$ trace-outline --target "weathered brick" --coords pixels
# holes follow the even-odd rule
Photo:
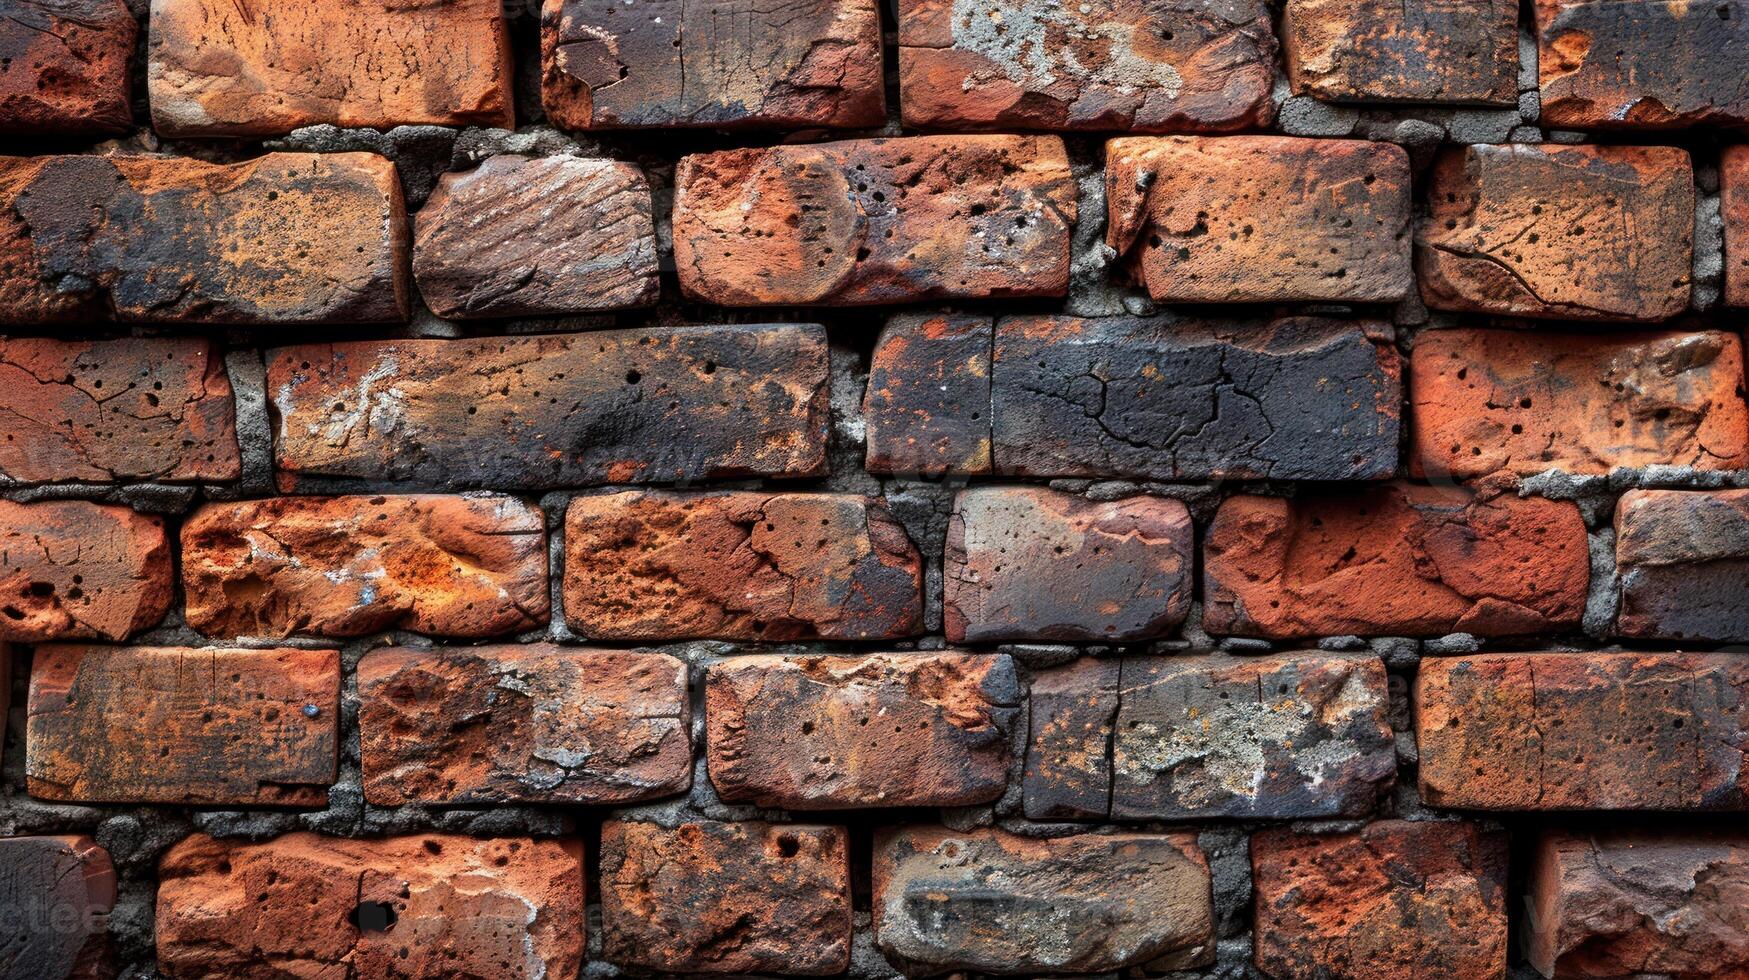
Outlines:
[[[9,0],[4,17],[0,17],[0,134],[15,135],[120,133],[131,127],[131,64],[138,27],[124,0]]]
[[[1283,639],[1350,634],[1416,636],[1460,631],[1482,636],[1510,636],[1554,631],[1580,623],[1590,578],[1586,529],[1575,503],[1503,494],[1498,487],[1473,495],[1462,488],[1391,483],[1362,488],[1313,490],[1295,500],[1248,495],[1229,498],[1219,509],[1205,541],[1206,627],[1211,633]]]
[[[1320,834],[1273,828],[1253,834],[1251,841],[1255,908],[1254,963],[1270,977],[1341,977],[1350,980],[1500,980],[1507,974],[1506,837],[1465,822],[1389,820],[1369,824],[1356,833]]]
[[[1742,745],[1749,744],[1749,659],[1737,654],[1627,653],[1532,653],[1481,655],[1423,660],[1416,690],[1421,795],[1430,805],[1473,809],[1540,810],[1590,809],[1733,810],[1749,809],[1749,785],[1743,781]]]
[[[847,834],[843,827],[759,823],[682,823],[670,829],[656,824],[610,820],[601,826],[601,896],[605,958],[622,967],[667,973],[772,973],[813,976],[841,973],[849,965],[852,921]]]
[[[1410,471],[1417,477],[1449,475],[1463,481],[1499,472],[1526,476],[1548,470],[1601,475],[1618,468],[1674,464],[1708,471],[1749,467],[1749,407],[1745,407],[1742,340],[1736,333],[1719,332],[1597,334],[1462,329],[1425,331],[1417,338],[1410,370],[1410,403],[1414,420]]]
[[[1542,121],[1547,126],[1580,129],[1664,129],[1703,125],[1740,125],[1749,121],[1749,95],[1739,83],[1749,51],[1749,4],[1739,0],[1698,3],[1664,0],[1625,3],[1606,0],[1537,0],[1534,4]]]
[[[514,127],[511,55],[500,0],[442,0],[434,3],[393,0],[354,0],[348,3],[318,2],[260,7],[242,0],[152,0],[147,79],[154,130],[168,137],[273,135],[316,124],[387,129],[401,125]]]
[[[382,157],[364,153],[272,153],[237,164],[212,164],[189,158],[76,156],[0,157],[0,323],[77,322],[104,317],[136,322],[271,324],[402,320],[408,313],[406,216],[394,165]]]
[[[155,926],[159,969],[177,980],[264,980],[288,976],[328,976],[399,980],[443,976],[522,980],[576,976],[584,957],[584,872],[581,840],[479,839],[443,833],[362,840],[293,832],[259,844],[193,835],[169,850],[160,862]]]
[[[339,654],[333,650],[253,649],[244,650],[48,645],[37,648],[31,676],[26,767],[30,794],[43,799],[103,803],[174,803],[191,805],[322,806],[336,777],[340,675]]]
[[[483,339],[366,341],[290,347],[269,351],[267,378],[278,425],[275,442],[281,487],[289,492],[328,476],[451,488],[538,489],[608,482],[658,482],[766,476],[806,477],[825,474],[828,356],[823,327],[803,324],[667,328]]]
[[[922,632],[922,561],[914,545],[880,500],[859,495],[811,493],[628,491],[575,497],[567,509],[565,528],[564,608],[569,626],[593,640],[644,641],[708,638],[755,640],[904,638]]]
[[[1062,296],[1068,285],[1070,233],[1076,218],[1076,189],[1062,140],[1056,137],[956,136],[863,140],[731,150],[682,157],[676,172],[672,238],[680,286],[691,299],[728,306],[789,305],[862,305],[939,299]]]
[[[882,330],[871,359],[869,379],[863,403],[867,440],[866,469],[876,473],[937,475],[950,474],[988,474],[991,470],[991,369],[993,334],[991,318],[945,314],[901,314],[890,319]]]
[[[174,597],[174,574],[168,538],[161,518],[138,514],[129,508],[78,501],[46,501],[24,504],[0,500],[0,642],[39,643],[59,639],[98,639],[119,641],[162,620]]]
[[[0,338],[0,415],[6,418],[6,435],[0,442],[0,475],[20,483],[149,481],[174,482],[235,480],[241,472],[231,387],[222,357],[205,338],[139,338],[67,341],[42,338]]]
[[[1621,602],[1615,630],[1618,635],[1654,639],[1717,642],[1749,642],[1749,490],[1698,492],[1666,490],[1630,490],[1618,500],[1615,517],[1616,560],[1621,582]]]
[[[403,496],[286,497],[202,506],[185,522],[182,532],[182,571],[188,625],[213,636],[359,636],[391,629],[403,629],[440,636],[486,637],[545,624],[549,612],[546,537],[541,511],[512,497]]]
[[[577,129],[698,127],[739,128],[873,127],[886,122],[880,15],[875,0],[801,0],[768,5],[738,3],[699,8],[679,0],[647,0],[630,9],[619,0],[543,0],[541,30],[541,96],[548,117],[560,126]]]
[[[116,900],[116,877],[109,853],[89,837],[79,836],[0,837],[0,892],[7,900],[0,903],[0,926],[7,938],[7,945],[0,949],[0,975],[37,980],[95,980],[113,975],[107,920]]]
[[[1357,0],[1288,0],[1283,13],[1283,43],[1288,76],[1295,92],[1333,102],[1444,103],[1516,106],[1518,99],[1518,0]]]
[[[1013,665],[1008,656],[933,652],[840,656],[752,656],[731,658],[712,665],[706,677],[709,778],[724,801],[795,810],[893,806],[956,806],[988,802],[1002,795],[1007,781],[1010,736],[1020,695]]]
[[[1112,737],[1120,702],[1121,658],[1084,656],[1066,665],[1037,672],[1032,678],[1027,692],[1028,738],[1022,781],[1024,814],[1035,820],[1103,818],[1110,814],[1112,784]]]
[[[1720,176],[1720,208],[1723,227],[1724,261],[1723,300],[1729,306],[1749,306],[1749,145],[1725,147],[1721,153]]]
[[[624,803],[684,792],[691,784],[687,666],[668,655],[565,648],[544,644],[426,649],[393,648],[370,651],[358,664],[360,746],[365,800],[381,807],[410,803],[461,804],[520,802]]]
[[[1688,152],[1674,147],[1511,145],[1446,148],[1437,158],[1430,175],[1429,212],[1417,232],[1417,266],[1422,297],[1434,309],[1519,316],[1596,320],[1660,321],[1680,313],[1689,303],[1694,212],[1693,174]]]
[[[1193,834],[1114,834],[1032,839],[989,828],[962,833],[935,826],[878,830],[874,845],[873,873],[875,942],[889,960],[910,974],[921,976],[958,970],[1006,974],[1106,973],[1143,966],[1155,971],[1187,969],[1213,962],[1214,942],[1209,868]]]
[[[1193,587],[1195,530],[1184,503],[1166,497],[1136,496],[1106,503],[1036,487],[978,487],[957,494],[949,523],[943,569],[945,633],[951,642],[983,642],[1001,640],[1132,641],[1161,637],[1178,627],[1188,611]]]
[[[1038,4],[1017,0],[970,4],[939,0],[902,0],[899,6],[899,79],[904,122],[916,127],[1131,130],[1141,132],[1219,132],[1265,126],[1272,120],[1276,41],[1268,6],[1261,0],[1107,0],[1094,4]]]
[[[1680,980],[1725,980],[1749,975],[1749,938],[1742,895],[1749,893],[1749,835],[1736,831],[1685,830],[1607,830],[1591,834],[1549,829],[1537,840],[1527,881],[1526,959],[1546,978],[1611,978],[1652,975]]]
[[[1356,302],[1391,302],[1404,298],[1413,284],[1410,260],[1410,169],[1408,155],[1397,145],[1356,140],[1316,140],[1263,135],[1224,137],[1124,137],[1107,142],[1106,188],[1109,216],[1106,240],[1155,299],[1177,303],[1345,300]]]
[[[556,314],[650,306],[659,294],[658,261],[649,184],[635,165],[608,160],[502,155],[487,159],[472,171],[444,174],[414,220],[413,270],[421,295],[437,315],[455,318]]]

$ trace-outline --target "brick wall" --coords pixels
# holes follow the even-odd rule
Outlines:
[[[431,0],[0,0],[0,680],[10,698],[0,795],[0,978],[574,978],[689,974],[1483,980],[1749,976],[1749,426],[1741,332],[1749,272],[1749,1],[1417,0],[794,0]]]

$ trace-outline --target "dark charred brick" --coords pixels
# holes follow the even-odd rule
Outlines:
[[[403,320],[408,313],[407,238],[401,192],[393,163],[371,153],[271,153],[242,163],[212,164],[186,158],[70,156],[0,158],[0,323],[76,322],[105,317],[136,322],[271,324]]]
[[[1394,144],[1352,140],[1319,140],[1261,135],[1226,137],[1124,137],[1107,143],[1106,191],[1109,215],[1106,240],[1155,299],[1175,303],[1315,301],[1392,302],[1402,299],[1413,286],[1410,258],[1410,168],[1407,153]]]
[[[95,639],[119,641],[162,620],[174,597],[174,572],[168,538],[161,518],[139,514],[128,508],[77,501],[46,501],[24,504],[0,500],[0,642],[40,643],[60,639]]]
[[[1740,810],[1749,808],[1749,786],[1744,783],[1742,746],[1749,743],[1749,659],[1740,654],[1626,653],[1530,653],[1481,655],[1422,660],[1416,691],[1421,796],[1432,806],[1495,810]]]
[[[838,974],[849,966],[852,922],[847,833],[842,827],[759,823],[682,823],[670,829],[656,824],[610,820],[602,825],[601,901],[605,959],[622,967],[667,973],[774,973],[811,976]]]
[[[937,475],[948,474],[989,474],[991,467],[991,395],[992,319],[985,317],[939,314],[903,314],[886,322],[873,352],[863,408],[867,438],[866,468],[873,473]]]
[[[1740,125],[1749,122],[1749,94],[1739,82],[1749,58],[1749,4],[1739,0],[1693,3],[1686,0],[1648,0],[1626,3],[1603,0],[1534,0],[1542,122],[1546,126],[1576,129],[1667,129],[1703,125]]]
[[[794,305],[864,305],[942,299],[1063,296],[1068,289],[1070,232],[1076,221],[1077,194],[1063,142],[1058,137],[962,136],[863,140],[729,150],[683,157],[676,171],[672,232],[681,290],[691,299],[727,306]]]
[[[922,561],[905,531],[879,500],[858,495],[809,493],[628,491],[575,497],[566,510],[564,604],[569,627],[594,640],[647,641],[707,638],[772,641],[816,638],[845,640],[902,638],[922,633]]]
[[[702,8],[677,0],[644,0],[633,9],[616,0],[543,0],[541,30],[541,96],[548,117],[560,126],[577,129],[708,127],[722,129],[880,126],[885,120],[881,17],[875,0],[791,0],[771,5],[739,4]]]
[[[0,894],[7,898],[0,906],[0,926],[8,940],[0,951],[0,975],[37,980],[97,980],[115,975],[106,922],[117,897],[116,875],[109,853],[88,836],[25,836],[0,839]]]
[[[42,799],[106,803],[173,803],[189,805],[322,806],[336,777],[340,675],[339,657],[335,650],[252,649],[248,650],[50,645],[36,648],[30,688],[26,771],[31,795]]]
[[[1029,715],[1028,745],[1023,775],[1023,800],[1026,817],[1038,820],[1067,819],[1103,819],[1110,814],[1112,784],[1112,734],[1120,704],[1121,658],[1083,657],[1067,665],[1035,673],[1027,691]]]
[[[723,801],[794,810],[906,806],[957,806],[988,802],[1002,795],[1007,783],[1010,735],[1019,702],[1018,682],[1009,656],[932,652],[847,656],[738,656],[712,665],[707,676],[708,763],[711,782]]]
[[[1725,267],[1723,297],[1727,306],[1749,306],[1749,146],[1733,146],[1722,149],[1720,171],[1720,207],[1723,229]]]
[[[1017,0],[970,4],[941,0],[902,0],[899,6],[899,80],[905,125],[918,127],[1128,130],[1140,132],[1221,132],[1265,126],[1272,120],[1276,41],[1268,6],[1261,0],[1108,0],[1092,4],[1035,4]]]
[[[1451,147],[1440,153],[1430,174],[1429,213],[1417,232],[1417,267],[1422,298],[1433,309],[1517,316],[1594,320],[1663,321],[1689,305],[1694,215],[1693,173],[1687,150],[1671,147],[1514,145]]]
[[[1580,624],[1590,579],[1587,534],[1577,506],[1570,502],[1518,497],[1495,488],[1473,495],[1462,488],[1391,483],[1369,487],[1313,490],[1295,500],[1245,495],[1229,498],[1220,508],[1205,541],[1206,627],[1211,633],[1281,639],[1344,635],[1434,636],[1459,631],[1485,637],[1553,632]]]
[[[689,327],[484,339],[365,341],[281,348],[268,353],[268,388],[278,420],[275,442],[282,489],[300,488],[319,477],[340,477],[448,488],[538,489],[615,482],[662,482],[761,476],[800,477],[825,474],[828,358],[824,328],[803,324]]]
[[[945,632],[950,642],[984,642],[1002,640],[1132,641],[1161,637],[1178,627],[1189,610],[1194,576],[1194,527],[1184,503],[1171,498],[1139,496],[1107,503],[1033,487],[980,487],[958,493],[949,525],[943,571]]]
[[[1350,980],[1502,980],[1507,972],[1506,837],[1465,822],[1372,822],[1356,833],[1320,834],[1273,828],[1251,836],[1255,910],[1254,961],[1270,977],[1341,977]]]
[[[363,840],[293,832],[259,844],[194,834],[169,850],[160,861],[155,933],[160,971],[177,980],[258,980],[303,975],[413,980],[442,976],[527,980],[576,976],[584,959],[584,866],[581,840],[478,839],[444,833]]]
[[[1289,0],[1283,12],[1283,39],[1288,75],[1296,93],[1334,102],[1443,103],[1516,106],[1518,99],[1518,0],[1338,0]]]
[[[1749,642],[1749,490],[1698,492],[1666,490],[1630,490],[1618,500],[1615,518],[1616,560],[1621,582],[1621,604],[1616,626],[1617,635],[1642,638],[1715,642]]]
[[[1112,834],[1033,839],[990,828],[961,833],[936,826],[877,830],[874,846],[873,905],[876,944],[892,963],[915,977],[958,970],[1033,976],[1062,973],[1098,974],[1145,966],[1152,971],[1188,969],[1213,962],[1214,942],[1209,868],[1193,834]]]
[[[124,0],[8,0],[0,25],[0,134],[14,135],[122,133],[131,127],[131,63],[139,27]]]

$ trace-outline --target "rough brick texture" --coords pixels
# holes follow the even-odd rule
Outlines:
[[[1455,104],[1516,105],[1518,94],[1517,0],[1478,0],[1454,3],[1437,0],[1287,0],[1283,15],[1283,43],[1288,76],[1295,91],[1335,102],[1425,102]]]
[[[1722,149],[1720,172],[1720,204],[1724,250],[1723,299],[1730,306],[1749,306],[1749,146],[1733,146]]]
[[[1620,636],[1694,642],[1749,643],[1749,489],[1707,492],[1633,489],[1619,499],[1615,517],[1616,561],[1621,580],[1621,605],[1615,630]]]
[[[992,472],[991,407],[993,323],[991,318],[942,314],[901,314],[890,319],[882,330],[871,358],[869,380],[862,408],[866,420],[867,470],[878,473],[931,475],[978,475]]]
[[[0,894],[8,899],[0,908],[0,923],[6,927],[7,944],[0,952],[0,969],[6,976],[47,980],[86,980],[112,975],[114,965],[106,926],[117,896],[117,879],[110,854],[90,837],[65,835],[0,837]]]
[[[131,64],[139,27],[124,0],[11,0],[0,22],[0,134],[104,134],[125,131],[131,126]]]
[[[1698,124],[1737,125],[1749,122],[1749,94],[1736,81],[1749,49],[1749,5],[1739,0],[1721,0],[1701,4],[1670,0],[1624,3],[1601,0],[1534,0],[1542,117],[1549,125],[1577,129],[1669,129]]]
[[[0,501],[0,642],[36,643],[64,639],[121,640],[164,619],[174,596],[174,574],[169,541],[161,518],[139,514],[128,508],[77,501],[45,501],[27,504]]]

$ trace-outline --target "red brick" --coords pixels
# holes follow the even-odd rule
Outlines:
[[[401,192],[394,165],[373,153],[271,153],[237,164],[212,164],[189,158],[70,156],[0,158],[0,323],[81,322],[104,317],[133,322],[273,324],[403,320],[408,315],[407,237]]]
[[[1720,206],[1723,229],[1725,266],[1723,300],[1729,306],[1749,306],[1749,146],[1733,146],[1722,149],[1720,172],[1721,194]]]
[[[103,134],[124,132],[131,127],[131,63],[139,27],[124,0],[21,0],[9,4],[6,16],[0,20],[0,134],[17,135],[60,134]]]
[[[1621,586],[1621,603],[1616,625],[1616,635],[1678,641],[1749,642],[1749,490],[1698,492],[1666,490],[1631,490],[1618,499],[1615,517],[1616,560]]]
[[[991,363],[994,322],[988,317],[935,314],[901,314],[890,319],[882,330],[871,358],[869,378],[863,404],[867,441],[866,470],[875,473],[936,475],[949,474],[988,474],[991,470]]]
[[[709,775],[722,800],[795,810],[906,806],[957,806],[988,802],[1002,795],[1007,783],[1010,735],[1020,695],[1013,665],[1007,656],[943,652],[834,656],[737,656],[712,665],[706,677]]]
[[[1450,147],[1439,154],[1429,177],[1429,212],[1417,232],[1417,267],[1423,300],[1433,309],[1518,316],[1592,320],[1661,321],[1687,308],[1690,290],[1694,212],[1693,173],[1687,150],[1670,147],[1517,145]]]
[[[1140,132],[1218,132],[1267,126],[1273,116],[1275,36],[1268,7],[1262,0],[1127,0],[1089,4],[1033,4],[1017,0],[971,5],[942,0],[902,0],[899,7],[899,80],[905,125],[917,127],[1130,130]]]
[[[362,0],[346,3],[318,2],[260,7],[247,0],[153,0],[147,78],[154,130],[166,137],[275,135],[318,124],[386,129],[401,125],[513,127],[511,51],[499,0],[444,0],[438,3]]]
[[[1389,302],[1399,300],[1413,287],[1409,249],[1410,171],[1408,155],[1397,145],[1356,140],[1314,140],[1262,135],[1225,137],[1125,137],[1107,143],[1106,191],[1109,215],[1106,240],[1155,299],[1173,303],[1315,301]]]
[[[1738,980],[1749,975],[1749,926],[1741,896],[1749,891],[1749,835],[1730,831],[1646,829],[1582,833],[1546,830],[1535,845],[1527,886],[1526,958],[1546,978],[1608,978],[1655,975],[1680,980]]]
[[[1749,121],[1749,95],[1739,83],[1749,42],[1749,5],[1740,0],[1693,3],[1665,0],[1625,3],[1590,0],[1534,0],[1534,26],[1537,39],[1542,123],[1547,126],[1576,129],[1665,129],[1704,125],[1740,125]]]
[[[576,129],[707,127],[722,129],[879,126],[886,121],[879,8],[873,0],[832,0],[774,5],[738,4],[723,8],[694,7],[679,0],[647,0],[630,9],[619,0],[543,0],[541,30],[541,96],[547,115],[559,126]]]
[[[731,150],[682,157],[676,172],[673,229],[675,260],[683,292],[691,299],[728,306],[883,304],[926,300],[1065,295],[1068,286],[1070,233],[1075,222],[1077,196],[1064,145],[1058,137],[971,136],[863,140]]]
[[[922,633],[922,561],[914,545],[880,500],[859,495],[811,493],[627,491],[575,497],[568,507],[565,525],[564,607],[569,626],[593,640],[656,641],[709,638],[768,641],[802,639],[895,639]]]
[[[1270,977],[1342,977],[1348,980],[1500,980],[1506,976],[1508,939],[1506,899],[1506,842],[1503,834],[1483,831],[1467,822],[1389,820],[1370,824],[1356,832],[1326,835],[1274,828],[1253,834],[1251,841],[1255,910],[1254,962]]]
[[[802,324],[692,327],[456,340],[363,341],[279,348],[268,353],[268,388],[278,420],[275,443],[281,490],[303,489],[331,477],[453,488],[538,489],[592,484],[825,475],[828,355],[823,327]]]
[[[759,823],[682,823],[671,829],[656,824],[610,820],[602,825],[601,901],[605,959],[624,968],[665,973],[772,973],[813,976],[839,974],[849,965],[852,922],[847,833],[842,827]]]
[[[1742,340],[1737,334],[1724,332],[1593,334],[1468,329],[1427,331],[1418,336],[1411,364],[1410,403],[1415,421],[1410,471],[1417,477],[1450,475],[1462,481],[1501,472],[1525,476],[1549,470],[1602,475],[1617,469],[1671,464],[1710,471],[1749,467],[1749,407],[1745,407]]]
[[[176,980],[264,980],[288,976],[327,976],[398,980],[443,976],[530,980],[576,976],[584,959],[584,872],[581,840],[486,839],[434,833],[362,841],[294,832],[262,843],[218,840],[198,833],[171,848],[160,861],[156,927],[158,969]]]
[[[1749,659],[1739,654],[1627,653],[1530,653],[1480,655],[1422,661],[1416,691],[1421,795],[1429,805],[1490,810],[1736,810],[1749,809],[1741,746],[1749,743]]]
[[[1031,976],[1062,973],[1099,974],[1143,966],[1150,972],[1190,969],[1213,962],[1214,940],[1209,868],[1193,834],[1087,834],[1035,840],[991,828],[963,832],[926,826],[877,830],[873,862],[873,915],[876,944],[887,959],[913,977],[959,970]]]
[[[686,665],[666,655],[526,644],[425,650],[398,648],[371,651],[358,663],[359,731],[365,800],[379,806],[524,802],[605,804],[633,802],[683,792],[691,785],[690,713]]]
[[[407,496],[281,498],[205,505],[186,520],[182,532],[182,572],[188,625],[213,636],[361,636],[394,628],[442,636],[489,637],[545,624],[549,610],[546,535],[541,511],[513,497]]]
[[[149,481],[166,482],[225,481],[237,479],[241,466],[235,427],[232,390],[222,357],[209,340],[195,338],[134,338],[115,340],[0,339],[0,415],[7,419],[6,437],[0,443],[0,474],[24,483]]]
[[[25,504],[0,501],[0,642],[40,643],[60,639],[98,639],[119,641],[162,620],[174,597],[174,574],[168,539],[161,518],[139,514],[128,508],[77,501],[47,501]]]
[[[103,803],[173,803],[190,805],[322,806],[336,777],[340,675],[339,654],[333,650],[253,649],[246,650],[50,645],[37,648],[31,677],[26,768],[30,794],[42,799]]]
[[[1501,494],[1498,488],[1474,495],[1460,488],[1392,483],[1360,488],[1314,490],[1295,500],[1256,496],[1234,496],[1221,505],[1205,542],[1206,627],[1211,633],[1284,639],[1352,634],[1428,636],[1460,631],[1483,636],[1506,636],[1550,632],[1580,624],[1590,575],[1586,529],[1574,503]]]
[[[1425,0],[1287,0],[1282,29],[1288,75],[1295,92],[1334,102],[1402,102],[1516,106],[1518,101],[1518,0],[1467,0],[1459,3]]]
[[[89,837],[68,835],[0,838],[0,894],[7,897],[0,918],[6,929],[7,946],[0,954],[0,966],[7,976],[43,980],[97,980],[115,975],[106,920],[116,901],[116,876],[109,853]]]

